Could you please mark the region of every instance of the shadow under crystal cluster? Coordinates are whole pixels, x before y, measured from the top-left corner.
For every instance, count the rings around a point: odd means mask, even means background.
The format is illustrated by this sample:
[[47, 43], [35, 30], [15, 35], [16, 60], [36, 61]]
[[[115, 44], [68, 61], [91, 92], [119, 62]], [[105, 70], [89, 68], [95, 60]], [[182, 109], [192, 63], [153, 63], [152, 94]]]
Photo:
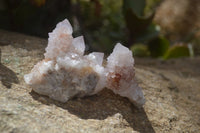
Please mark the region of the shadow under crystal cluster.
[[72, 34], [73, 30], [71, 25], [67, 19], [66, 19], [61, 22], [57, 24], [56, 28], [49, 34], [48, 45], [46, 49], [45, 57], [46, 58], [36, 64], [29, 74], [25, 75], [24, 78], [26, 83], [31, 86], [34, 91], [40, 94], [49, 96], [51, 98], [63, 102], [67, 102], [70, 98], [77, 97], [83, 97], [88, 95], [92, 95], [97, 93], [106, 87], [110, 89], [115, 93], [127, 98], [136, 105], [141, 106], [143, 105], [145, 101], [144, 96], [141, 89], [135, 81], [134, 62], [131, 51], [119, 43], [115, 47], [112, 53], [107, 59], [107, 64], [104, 68], [103, 64], [102, 66], [104, 54], [99, 52], [93, 52], [84, 56], [85, 46], [84, 40], [82, 36], [73, 38]]

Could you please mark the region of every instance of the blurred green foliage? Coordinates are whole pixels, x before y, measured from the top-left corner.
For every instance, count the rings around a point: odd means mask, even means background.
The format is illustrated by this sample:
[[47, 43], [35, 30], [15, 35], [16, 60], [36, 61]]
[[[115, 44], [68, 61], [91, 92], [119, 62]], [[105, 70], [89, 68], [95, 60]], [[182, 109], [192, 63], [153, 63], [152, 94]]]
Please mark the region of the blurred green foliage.
[[103, 51], [107, 53], [111, 52], [116, 42], [120, 41], [124, 42], [127, 40], [125, 30], [125, 24], [123, 20], [122, 7], [121, 9], [122, 3], [122, 1], [115, 2], [117, 1], [115, 0], [91, 0], [93, 1], [80, 0], [81, 11], [82, 21], [79, 21], [83, 24], [82, 28], [84, 28], [85, 33], [83, 33], [87, 40], [91, 45], [90, 45], [92, 49], [100, 51]]
[[166, 39], [164, 35], [161, 35], [159, 25], [153, 24], [153, 19], [155, 12], [156, 7], [162, 0], [90, 0], [21, 0], [0, 0], [0, 28], [15, 31], [47, 38], [48, 32], [52, 31], [57, 23], [63, 19], [68, 18], [72, 24], [74, 29], [74, 36], [83, 35], [87, 45], [87, 50], [92, 50], [105, 52], [110, 53], [117, 42], [120, 42], [124, 45], [131, 48], [134, 55], [143, 57], [146, 56], [159, 57], [166, 59], [180, 56], [174, 56], [174, 52], [175, 53], [183, 55], [184, 54], [188, 56], [188, 53], [184, 52], [179, 52], [180, 48], [169, 48], [170, 42]]
[[49, 32], [54, 28], [57, 22], [61, 20], [65, 17], [69, 17], [70, 15], [68, 14], [70, 5], [69, 1], [63, 1], [49, 0], [45, 2], [44, 0], [1, 0], [1, 5], [3, 5], [1, 9], [0, 10], [0, 17], [1, 19], [0, 24], [0, 28], [4, 28], [3, 29], [15, 31], [38, 36], [43, 37], [47, 37], [48, 33]]
[[185, 57], [190, 56], [190, 53], [188, 47], [184, 45], [175, 45], [173, 46], [167, 50], [167, 51], [164, 56], [164, 59], [176, 58], [181, 57]]
[[149, 43], [148, 47], [150, 51], [150, 55], [153, 57], [160, 57], [164, 56], [164, 55], [168, 49], [170, 44], [168, 40], [166, 38], [159, 36], [159, 37], [152, 39]]
[[[189, 49], [188, 47], [184, 46], [175, 46], [170, 47], [170, 43], [160, 32], [160, 27], [152, 22], [155, 13], [152, 9], [152, 8], [155, 3], [153, 2], [159, 2], [159, 0], [154, 1], [152, 0], [148, 2], [152, 4], [150, 6], [146, 6], [146, 0], [123, 0], [123, 12], [125, 19], [127, 28], [129, 31], [129, 44], [130, 44], [134, 45], [131, 47], [134, 55], [141, 56], [149, 56], [149, 52], [152, 57], [159, 57], [163, 59], [178, 58], [176, 57], [190, 56]], [[146, 48], [144, 44], [148, 45], [146, 46]]]
[[150, 56], [150, 53], [148, 49], [148, 46], [143, 44], [136, 44], [130, 47], [132, 48], [130, 48], [133, 52], [133, 56], [141, 57], [145, 57]]

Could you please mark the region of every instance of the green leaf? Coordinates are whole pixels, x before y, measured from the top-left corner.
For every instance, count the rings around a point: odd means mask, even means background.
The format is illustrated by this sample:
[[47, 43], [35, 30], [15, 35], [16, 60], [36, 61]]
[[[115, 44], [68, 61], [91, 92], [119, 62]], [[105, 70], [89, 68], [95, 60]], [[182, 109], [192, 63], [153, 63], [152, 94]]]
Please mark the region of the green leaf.
[[127, 27], [130, 32], [132, 39], [135, 41], [137, 37], [141, 36], [142, 34], [147, 28], [151, 23], [154, 15], [153, 13], [151, 16], [145, 17], [139, 17], [130, 9], [128, 9], [125, 14], [125, 19], [127, 26]]
[[149, 56], [150, 53], [149, 52], [147, 45], [141, 44], [134, 44], [134, 45], [130, 47], [132, 48], [130, 48], [133, 53], [133, 56], [144, 57]]
[[143, 16], [146, 3], [146, 0], [123, 0], [123, 8], [124, 12], [125, 12], [130, 9], [135, 13], [133, 14], [136, 14], [138, 16]]
[[158, 37], [154, 39], [149, 42], [148, 47], [150, 51], [151, 56], [154, 57], [159, 57], [163, 56], [168, 49], [169, 47], [169, 42], [166, 38], [159, 36], [161, 37]]
[[189, 57], [190, 55], [189, 48], [187, 46], [183, 45], [174, 45], [170, 48], [169, 48], [167, 52], [165, 53], [164, 58], [165, 59], [175, 58], [184, 57]]

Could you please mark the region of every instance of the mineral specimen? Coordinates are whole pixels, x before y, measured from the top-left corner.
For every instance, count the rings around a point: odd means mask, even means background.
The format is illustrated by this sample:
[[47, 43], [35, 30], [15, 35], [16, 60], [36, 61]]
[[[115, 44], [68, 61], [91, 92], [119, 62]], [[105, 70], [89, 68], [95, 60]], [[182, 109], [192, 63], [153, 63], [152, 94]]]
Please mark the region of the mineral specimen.
[[134, 60], [132, 56], [132, 52], [127, 48], [118, 43], [115, 47], [112, 54], [108, 58], [106, 67], [102, 66], [104, 53], [94, 52], [84, 56], [85, 46], [84, 40], [82, 36], [73, 38], [72, 33], [72, 29], [71, 25], [67, 19], [65, 20], [57, 24], [56, 28], [54, 29], [52, 33], [49, 33], [48, 45], [46, 49], [45, 58], [41, 61], [35, 65], [30, 74], [24, 75], [25, 82], [32, 87], [34, 91], [40, 94], [49, 96], [51, 98], [63, 102], [65, 102], [74, 97], [83, 97], [88, 95], [92, 95], [97, 93], [106, 87], [110, 89], [115, 93], [128, 98], [135, 104], [140, 106], [144, 104], [144, 97], [141, 89], [135, 81]]
[[134, 60], [132, 56], [132, 52], [127, 48], [118, 43], [111, 54], [107, 59], [107, 67], [106, 65], [107, 73], [107, 88], [110, 88], [115, 93], [127, 98], [132, 102], [139, 106], [144, 104], [145, 100], [141, 89], [137, 84], [135, 80], [134, 64]]

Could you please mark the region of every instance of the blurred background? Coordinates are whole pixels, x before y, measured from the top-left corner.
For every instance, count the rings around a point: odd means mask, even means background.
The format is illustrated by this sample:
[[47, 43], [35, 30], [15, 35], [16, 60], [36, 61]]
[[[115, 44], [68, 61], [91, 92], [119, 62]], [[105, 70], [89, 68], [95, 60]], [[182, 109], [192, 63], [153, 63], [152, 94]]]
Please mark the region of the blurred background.
[[191, 57], [200, 55], [200, 1], [198, 0], [0, 0], [0, 29], [12, 31], [26, 34], [36, 36], [47, 39], [48, 37], [48, 32], [51, 32], [55, 27], [58, 22], [66, 18], [71, 22], [74, 29], [73, 37], [83, 35], [87, 46], [87, 51], [101, 51], [109, 54], [112, 50], [115, 44], [119, 42], [128, 47], [133, 51], [134, 56], [145, 57], [150, 57], [166, 59], [182, 57]]

